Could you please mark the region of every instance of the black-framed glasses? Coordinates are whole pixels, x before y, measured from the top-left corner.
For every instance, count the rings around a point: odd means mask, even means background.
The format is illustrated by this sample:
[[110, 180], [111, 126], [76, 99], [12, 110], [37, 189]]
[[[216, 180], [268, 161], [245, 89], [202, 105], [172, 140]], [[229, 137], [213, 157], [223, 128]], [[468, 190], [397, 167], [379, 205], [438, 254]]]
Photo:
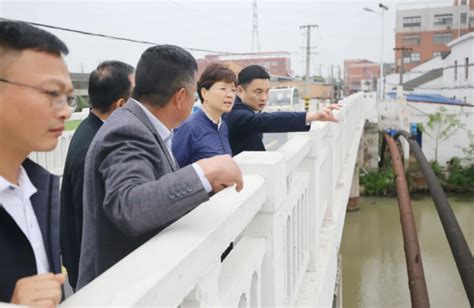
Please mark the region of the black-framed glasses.
[[65, 94], [61, 94], [60, 92], [54, 90], [50, 90], [35, 86], [30, 85], [1, 78], [0, 77], [0, 82], [2, 82], [18, 86], [25, 87], [33, 89], [50, 97], [51, 101], [51, 105], [55, 110], [60, 110], [66, 105], [71, 108], [75, 108], [77, 104], [77, 98], [74, 96], [69, 96]]

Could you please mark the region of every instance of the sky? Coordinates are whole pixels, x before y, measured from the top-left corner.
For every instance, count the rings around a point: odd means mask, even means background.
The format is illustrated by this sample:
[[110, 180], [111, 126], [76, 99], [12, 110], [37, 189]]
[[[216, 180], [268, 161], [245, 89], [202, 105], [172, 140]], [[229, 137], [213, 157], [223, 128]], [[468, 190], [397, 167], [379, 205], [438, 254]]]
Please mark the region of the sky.
[[[112, 1], [75, 1], [71, 0], [47, 1], [0, 0], [0, 17], [32, 22], [90, 32], [153, 42], [157, 44], [173, 44], [186, 48], [198, 59], [212, 52], [200, 52], [193, 49], [240, 53], [251, 52], [252, 34], [252, 0], [230, 0], [208, 1], [196, 0]], [[257, 0], [257, 8], [260, 51], [286, 51], [291, 53], [291, 64], [294, 75], [303, 75], [305, 71], [305, 56], [306, 36], [300, 25], [318, 25], [311, 33], [312, 53], [310, 63], [310, 74], [328, 76], [331, 65], [334, 65], [334, 72], [337, 77], [338, 66], [342, 67], [344, 59], [364, 58], [379, 63], [381, 56], [382, 19], [380, 14], [365, 11], [364, 7], [379, 12], [378, 1], [300, 0]], [[90, 72], [103, 60], [120, 60], [135, 66], [141, 54], [149, 45], [126, 42], [44, 28], [56, 35], [66, 43], [70, 51], [66, 61], [71, 72]], [[383, 1], [390, 9], [384, 13], [383, 37], [384, 41], [383, 62], [394, 62], [395, 19], [396, 10], [405, 8], [415, 0]], [[417, 0], [417, 6], [432, 3], [451, 5], [451, 0]]]

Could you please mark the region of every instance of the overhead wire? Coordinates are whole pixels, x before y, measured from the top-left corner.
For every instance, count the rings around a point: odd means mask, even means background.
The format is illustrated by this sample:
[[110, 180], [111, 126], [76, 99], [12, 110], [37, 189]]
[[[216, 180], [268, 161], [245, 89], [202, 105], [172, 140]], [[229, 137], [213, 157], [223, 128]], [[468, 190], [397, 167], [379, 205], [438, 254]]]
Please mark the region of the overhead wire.
[[[28, 24], [40, 27], [75, 33], [90, 36], [110, 39], [135, 43], [150, 45], [157, 45], [161, 43], [143, 40], [138, 40], [124, 37], [120, 37], [106, 34], [96, 33], [80, 30], [62, 27], [56, 26], [40, 23], [21, 20], [4, 18], [0, 16], [0, 20], [11, 21], [18, 21], [28, 23]], [[191, 51], [202, 52], [214, 53], [223, 55], [234, 54], [236, 55], [241, 54], [245, 53], [240, 53], [225, 51], [219, 51], [215, 50], [198, 48], [190, 47], [183, 47], [183, 48]]]

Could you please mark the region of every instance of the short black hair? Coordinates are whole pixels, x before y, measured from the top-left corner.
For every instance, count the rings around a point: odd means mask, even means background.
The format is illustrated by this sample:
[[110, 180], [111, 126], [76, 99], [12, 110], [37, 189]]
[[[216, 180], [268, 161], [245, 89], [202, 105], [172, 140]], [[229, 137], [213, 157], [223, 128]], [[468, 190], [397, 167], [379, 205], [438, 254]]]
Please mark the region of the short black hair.
[[210, 63], [206, 68], [201, 75], [197, 83], [197, 92], [202, 104], [204, 101], [201, 93], [201, 89], [204, 88], [208, 90], [213, 84], [217, 82], [222, 81], [229, 83], [237, 84], [237, 79], [235, 73], [223, 64], [215, 63]]
[[196, 82], [194, 75], [197, 70], [197, 63], [193, 56], [187, 51], [180, 47], [172, 45], [158, 45], [149, 48], [143, 53], [137, 65], [135, 76], [135, 86], [132, 96], [135, 99], [140, 100], [144, 99], [156, 106], [161, 107], [165, 106], [174, 94], [181, 88], [188, 88]]
[[131, 94], [131, 83], [129, 76], [134, 73], [134, 69], [131, 65], [118, 61], [104, 61], [98, 65], [98, 67], [90, 74], [88, 91], [91, 105], [93, 107], [104, 113], [109, 111], [113, 103], [122, 98], [128, 100]]
[[267, 72], [262, 66], [258, 65], [250, 65], [241, 70], [239, 74], [238, 75], [238, 81], [239, 85], [244, 86], [248, 85], [250, 83], [255, 79], [270, 79], [270, 76]]
[[64, 42], [63, 42], [54, 35], [46, 31], [33, 26], [25, 22], [5, 20], [0, 20], [0, 54], [7, 52], [17, 52], [30, 49], [32, 50], [45, 52], [59, 56], [68, 54], [68, 49]]

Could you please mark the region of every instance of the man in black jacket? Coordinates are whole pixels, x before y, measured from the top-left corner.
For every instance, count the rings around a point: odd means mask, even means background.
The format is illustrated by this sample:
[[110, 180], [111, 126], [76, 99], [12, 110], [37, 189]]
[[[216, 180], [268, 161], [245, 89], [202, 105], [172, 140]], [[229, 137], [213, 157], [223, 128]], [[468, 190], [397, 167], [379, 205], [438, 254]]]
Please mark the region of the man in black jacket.
[[267, 103], [268, 95], [270, 88], [270, 77], [263, 67], [256, 65], [250, 65], [245, 68], [239, 73], [238, 78], [237, 96], [232, 111], [222, 117], [229, 127], [229, 139], [232, 150], [234, 156], [243, 151], [266, 151], [263, 142], [263, 133], [288, 132], [309, 131], [311, 122], [316, 121], [336, 121], [331, 111], [340, 108], [340, 105], [332, 105], [321, 111], [313, 112], [274, 112], [270, 113], [262, 112]]
[[134, 83], [134, 67], [119, 61], [104, 61], [90, 74], [88, 91], [90, 100], [91, 108], [89, 115], [79, 126], [75, 132], [69, 147], [64, 169], [61, 193], [61, 251], [64, 265], [67, 269], [69, 282], [74, 290], [76, 290], [82, 233], [83, 213], [83, 195], [85, 158], [92, 140], [103, 123], [113, 111], [125, 104], [130, 97]]
[[75, 99], [72, 95], [73, 87], [63, 56], [69, 53], [66, 45], [52, 34], [22, 22], [0, 21], [0, 302], [8, 302], [28, 306], [56, 306], [61, 299], [64, 274], [60, 274], [59, 225], [59, 179], [26, 157], [33, 151], [50, 151], [55, 147], [64, 129], [64, 123], [71, 115], [70, 108], [75, 106]]

